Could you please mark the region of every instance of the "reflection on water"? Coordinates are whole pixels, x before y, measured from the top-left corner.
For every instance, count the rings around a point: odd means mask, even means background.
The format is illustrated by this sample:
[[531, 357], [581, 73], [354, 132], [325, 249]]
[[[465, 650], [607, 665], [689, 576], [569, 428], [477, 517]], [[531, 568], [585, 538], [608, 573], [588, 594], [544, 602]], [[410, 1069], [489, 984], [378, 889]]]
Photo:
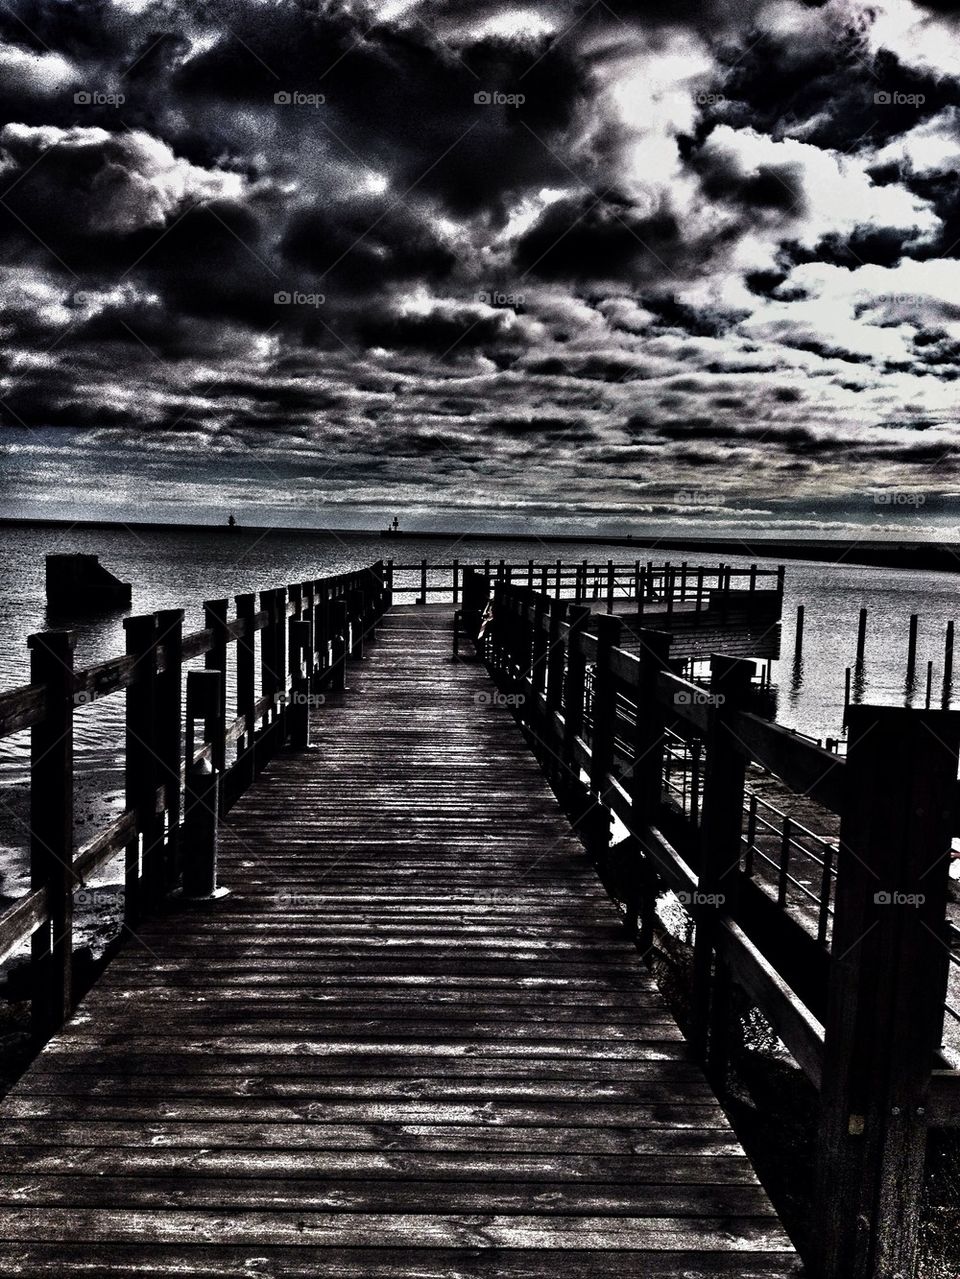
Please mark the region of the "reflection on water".
[[[76, 664], [84, 666], [124, 652], [121, 612], [80, 619], [47, 618], [44, 593], [44, 556], [52, 552], [93, 553], [120, 579], [133, 583], [133, 614], [182, 606], [188, 631], [202, 626], [202, 600], [339, 573], [389, 555], [400, 561], [482, 563], [485, 559], [541, 562], [669, 559], [677, 555], [648, 543], [629, 547], [552, 543], [473, 543], [435, 540], [386, 542], [376, 535], [296, 534], [265, 536], [262, 530], [67, 530], [4, 529], [0, 574], [0, 688], [28, 682], [27, 634], [47, 627], [76, 625]], [[957, 613], [960, 577], [948, 574], [799, 562], [786, 565], [782, 656], [771, 674], [781, 690], [780, 721], [816, 738], [840, 737], [843, 719], [845, 670], [852, 667], [851, 701], [894, 705], [918, 701], [916, 669], [922, 670], [925, 695], [927, 662], [933, 660], [935, 680], [947, 678], [943, 631]], [[123, 732], [123, 696], [117, 695], [77, 712], [77, 830], [81, 843], [101, 824], [102, 815], [122, 806], [122, 777], [116, 756]], [[0, 884], [6, 892], [22, 892], [27, 813], [24, 780], [30, 736], [25, 733], [0, 743]], [[911, 682], [906, 677], [909, 616], [919, 614], [916, 664]], [[866, 662], [856, 665], [859, 613], [867, 608]], [[806, 610], [803, 654], [796, 654], [793, 621], [799, 604]], [[750, 565], [749, 557], [723, 557], [734, 568]], [[690, 563], [709, 563], [690, 553]]]

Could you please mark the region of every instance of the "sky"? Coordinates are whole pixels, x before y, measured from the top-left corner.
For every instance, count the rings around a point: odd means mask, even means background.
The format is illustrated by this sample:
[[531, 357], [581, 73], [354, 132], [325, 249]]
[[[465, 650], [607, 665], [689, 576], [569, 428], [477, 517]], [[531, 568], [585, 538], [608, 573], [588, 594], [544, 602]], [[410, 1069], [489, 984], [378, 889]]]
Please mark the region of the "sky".
[[157, 2], [126, 0], [8, 0], [0, 12], [0, 514], [222, 521], [230, 511], [246, 524], [376, 527], [397, 515], [402, 528], [645, 531], [960, 538], [956, 454], [960, 360], [960, 23], [948, 2], [565, 0], [517, 5], [462, 0]]

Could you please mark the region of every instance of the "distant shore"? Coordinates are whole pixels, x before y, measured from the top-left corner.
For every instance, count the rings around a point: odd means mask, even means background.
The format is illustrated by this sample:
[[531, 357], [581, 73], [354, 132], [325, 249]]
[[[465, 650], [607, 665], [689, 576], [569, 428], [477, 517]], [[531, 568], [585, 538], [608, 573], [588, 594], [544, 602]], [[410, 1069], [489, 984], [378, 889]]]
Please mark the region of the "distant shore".
[[603, 534], [521, 533], [502, 531], [385, 530], [238, 525], [231, 529], [225, 524], [199, 523], [192, 524], [155, 521], [75, 520], [0, 517], [0, 528], [36, 528], [212, 534], [255, 534], [259, 537], [320, 537], [357, 538], [382, 537], [387, 555], [389, 546], [419, 541], [452, 541], [481, 543], [512, 542], [531, 544], [598, 544], [628, 548], [649, 558], [651, 550], [705, 553], [714, 556], [735, 556], [824, 562], [960, 573], [960, 544], [896, 540], [813, 539], [691, 537], [649, 534], [625, 535]]

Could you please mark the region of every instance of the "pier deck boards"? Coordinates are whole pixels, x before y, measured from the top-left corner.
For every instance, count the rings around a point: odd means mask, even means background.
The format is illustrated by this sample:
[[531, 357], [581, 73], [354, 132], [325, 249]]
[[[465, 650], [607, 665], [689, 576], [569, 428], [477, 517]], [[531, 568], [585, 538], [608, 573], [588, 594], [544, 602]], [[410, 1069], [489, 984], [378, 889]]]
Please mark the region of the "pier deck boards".
[[449, 608], [392, 609], [365, 661], [349, 667], [350, 692], [332, 695], [314, 720], [314, 752], [279, 756], [222, 826], [221, 879], [230, 896], [148, 921], [0, 1107], [0, 1271], [6, 1275], [115, 1274], [453, 1279], [457, 1276], [597, 1278], [608, 1276], [767, 1279], [799, 1273], [796, 1257], [741, 1148], [640, 961], [507, 710], [489, 703], [492, 685], [480, 666], [450, 663]]

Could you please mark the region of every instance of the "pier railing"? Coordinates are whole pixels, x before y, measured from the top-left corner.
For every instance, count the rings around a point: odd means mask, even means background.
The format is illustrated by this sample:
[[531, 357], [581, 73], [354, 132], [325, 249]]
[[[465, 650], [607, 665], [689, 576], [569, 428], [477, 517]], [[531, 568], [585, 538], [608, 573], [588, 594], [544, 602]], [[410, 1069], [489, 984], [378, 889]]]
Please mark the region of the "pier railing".
[[[310, 705], [324, 690], [344, 687], [346, 662], [358, 657], [389, 602], [384, 565], [376, 562], [363, 570], [236, 596], [232, 613], [226, 598], [206, 602], [204, 629], [184, 635], [182, 609], [125, 618], [126, 654], [83, 669], [74, 668], [74, 634], [65, 630], [30, 636], [31, 683], [0, 695], [0, 739], [30, 729], [30, 890], [0, 915], [0, 961], [29, 940], [31, 947], [29, 980], [34, 1038], [40, 1043], [58, 1030], [73, 1009], [73, 916], [75, 892], [124, 852], [124, 922], [129, 929], [179, 887], [189, 896], [207, 896], [215, 889], [216, 823], [280, 747], [308, 745]], [[76, 847], [74, 813], [74, 715], [78, 709], [125, 691], [125, 810], [83, 845]], [[187, 667], [202, 658], [202, 671]]]
[[[626, 917], [643, 951], [652, 944], [657, 896], [669, 888], [688, 913], [694, 938], [691, 1041], [719, 1088], [727, 1079], [733, 986], [740, 987], [764, 1015], [819, 1094], [819, 1273], [827, 1279], [914, 1274], [924, 1157], [930, 1127], [960, 1125], [960, 1075], [942, 1050], [945, 1017], [957, 1016], [947, 997], [958, 932], [947, 918], [951, 835], [959, 829], [957, 797], [960, 713], [865, 706], [850, 707], [848, 757], [840, 758], [754, 713], [753, 662], [715, 655], [708, 686], [683, 680], [670, 669], [671, 634], [640, 628], [637, 653], [620, 647], [622, 620], [502, 580], [493, 584], [493, 617], [480, 644], [492, 674], [512, 705], [550, 781], [587, 841], [600, 854], [609, 848], [612, 827], [626, 834]], [[749, 766], [764, 768], [790, 793], [840, 817], [839, 840], [824, 839], [749, 792]]]
[[672, 610], [676, 605], [698, 613], [741, 593], [778, 591], [782, 596], [784, 568], [764, 569], [754, 564], [746, 568], [735, 568], [723, 562], [709, 568], [684, 562], [655, 565], [653, 561], [597, 562], [586, 559], [577, 562], [535, 561], [513, 562], [502, 560], [431, 562], [425, 558], [413, 563], [386, 561], [387, 582], [397, 602], [425, 604], [431, 601], [461, 603], [466, 578], [472, 571], [508, 586], [524, 586], [555, 597], [581, 601], [605, 601], [610, 612], [617, 601], [636, 600], [640, 614], [647, 608]]

